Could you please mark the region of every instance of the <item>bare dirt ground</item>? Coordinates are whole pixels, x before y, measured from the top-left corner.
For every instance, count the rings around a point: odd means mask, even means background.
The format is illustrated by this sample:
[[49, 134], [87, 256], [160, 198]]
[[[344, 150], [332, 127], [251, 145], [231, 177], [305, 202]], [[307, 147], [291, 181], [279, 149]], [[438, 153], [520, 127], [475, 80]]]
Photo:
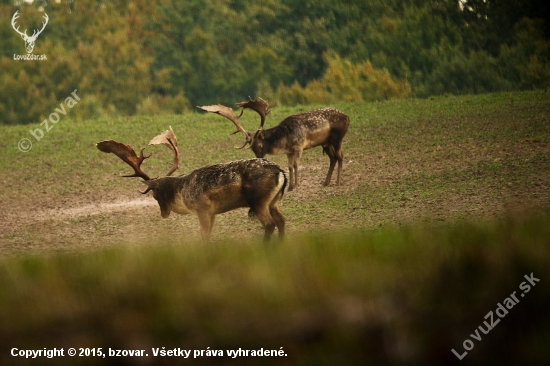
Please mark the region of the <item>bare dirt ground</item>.
[[[300, 162], [300, 187], [286, 194], [280, 207], [286, 219], [287, 239], [299, 238], [301, 233], [356, 229], [374, 230], [385, 225], [421, 224], [442, 225], [458, 220], [477, 220], [492, 219], [514, 211], [547, 211], [550, 206], [550, 106], [544, 94], [539, 104], [518, 105], [512, 101], [506, 108], [488, 109], [484, 106], [459, 117], [453, 115], [445, 117], [442, 107], [435, 108], [443, 117], [430, 115], [430, 101], [423, 101], [417, 113], [407, 110], [407, 119], [402, 120], [397, 116], [386, 122], [359, 123], [377, 111], [372, 109], [367, 116], [362, 108], [350, 109], [352, 125], [343, 145], [344, 155], [343, 185], [335, 187], [336, 171], [329, 187], [322, 186], [328, 167], [328, 160], [319, 147], [305, 151]], [[172, 214], [168, 219], [162, 219], [156, 202], [150, 195], [144, 196], [137, 192], [144, 187], [137, 179], [124, 179], [98, 168], [92, 177], [79, 174], [81, 167], [74, 167], [73, 161], [50, 161], [47, 153], [38, 157], [41, 161], [25, 160], [26, 164], [36, 164], [5, 172], [0, 179], [4, 189], [0, 197], [0, 252], [5, 256], [100, 249], [114, 245], [145, 245], [201, 243], [197, 217]], [[245, 208], [217, 215], [212, 234], [213, 244], [227, 239], [261, 241], [263, 230], [258, 220], [248, 218]], [[226, 152], [220, 147], [211, 157], [212, 163], [226, 161], [218, 156]], [[109, 159], [121, 175], [127, 167], [116, 159]], [[267, 157], [286, 169], [286, 156]], [[54, 163], [57, 170], [53, 177], [44, 178]], [[199, 167], [190, 165], [180, 169], [181, 175]], [[87, 164], [98, 165], [107, 160], [102, 156]], [[93, 142], [86, 142], [90, 151], [95, 150]], [[242, 158], [252, 157], [243, 150]], [[415, 104], [411, 102], [406, 106], [413, 109]]]
[[[318, 150], [308, 151], [300, 169], [301, 186], [285, 195], [281, 208], [287, 220], [287, 237], [309, 231], [319, 232], [357, 228], [375, 229], [384, 225], [397, 225], [415, 222], [438, 224], [460, 219], [483, 219], [496, 217], [510, 211], [544, 209], [550, 206], [550, 179], [546, 167], [546, 160], [529, 167], [530, 177], [520, 177], [508, 172], [491, 175], [483, 171], [475, 173], [476, 160], [504, 162], [513, 167], [517, 156], [525, 156], [526, 151], [535, 161], [543, 156], [550, 156], [550, 144], [544, 143], [532, 144], [522, 143], [525, 152], [518, 154], [518, 146], [514, 147], [515, 155], [503, 150], [488, 152], [486, 156], [479, 155], [470, 162], [458, 161], [451, 168], [460, 172], [473, 170], [471, 181], [465, 181], [462, 173], [448, 177], [439, 171], [450, 168], [448, 156], [437, 149], [425, 153], [426, 159], [415, 164], [404, 155], [383, 154], [368, 156], [351, 152], [346, 156], [343, 186], [334, 186], [335, 176], [331, 185], [326, 187], [321, 186], [328, 164]], [[44, 205], [38, 199], [19, 203], [16, 210], [5, 210], [0, 226], [0, 250], [6, 255], [33, 254], [99, 249], [114, 245], [157, 245], [160, 241], [181, 244], [201, 242], [197, 217], [172, 214], [168, 219], [161, 219], [157, 202], [150, 195], [144, 196], [137, 192], [137, 182], [121, 179], [120, 192], [111, 192], [105, 197], [99, 194], [66, 196], [58, 207], [52, 207], [50, 197], [40, 197]], [[247, 217], [247, 209], [240, 209], [217, 216], [212, 235], [213, 243], [226, 239], [261, 239], [263, 231], [258, 221]], [[445, 183], [438, 183], [433, 179], [446, 179]], [[415, 172], [422, 170], [422, 177]], [[486, 175], [480, 179], [477, 175]]]
[[[137, 183], [127, 180], [121, 179], [121, 192], [117, 194], [110, 193], [108, 198], [91, 195], [66, 196], [61, 203], [52, 207], [50, 197], [41, 196], [41, 201], [20, 202], [17, 206], [18, 210], [5, 210], [3, 219], [0, 223], [0, 249], [4, 254], [41, 253], [55, 251], [68, 251], [99, 248], [124, 243], [131, 245], [145, 244], [159, 239], [194, 243], [200, 241], [200, 233], [198, 219], [190, 215], [181, 216], [173, 213], [168, 219], [162, 219], [158, 205], [150, 194], [143, 196], [137, 192]], [[262, 238], [263, 229], [257, 220], [248, 218], [248, 209], [243, 208], [217, 216], [212, 236], [212, 240]], [[324, 187], [311, 181], [311, 171], [321, 172], [304, 166], [299, 170], [303, 174], [302, 184], [299, 189], [285, 193], [283, 206], [292, 204], [298, 206], [317, 197], [325, 191], [343, 192], [353, 185]], [[291, 218], [287, 216], [287, 230], [307, 230], [310, 225], [293, 225]], [[316, 173], [318, 182], [323, 178]]]

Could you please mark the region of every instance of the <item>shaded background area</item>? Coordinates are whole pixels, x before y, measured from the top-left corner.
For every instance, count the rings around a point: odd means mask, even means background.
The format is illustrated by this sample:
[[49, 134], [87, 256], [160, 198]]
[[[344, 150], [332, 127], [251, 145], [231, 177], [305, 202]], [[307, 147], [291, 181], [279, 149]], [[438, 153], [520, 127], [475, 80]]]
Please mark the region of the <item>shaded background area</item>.
[[[285, 105], [383, 100], [412, 96], [423, 97], [448, 93], [459, 94], [548, 88], [550, 78], [549, 10], [543, 0], [516, 1], [512, 0], [419, 1], [415, 0], [369, 1], [300, 1], [272, 0], [259, 2], [217, 0], [206, 3], [199, 1], [178, 2], [165, 0], [105, 1], [88, 0], [16, 2], [3, 0], [0, 5], [0, 123], [11, 124], [38, 123], [72, 91], [77, 88], [84, 97], [81, 118], [96, 118], [104, 114], [115, 115], [182, 113], [197, 106], [219, 102], [231, 105], [249, 95], [260, 95], [275, 105]], [[17, 9], [20, 16], [16, 23], [22, 29], [40, 29], [45, 12], [49, 17], [49, 23], [37, 39], [34, 54], [46, 54], [47, 61], [13, 61], [13, 55], [25, 54], [24, 43], [9, 22]]]

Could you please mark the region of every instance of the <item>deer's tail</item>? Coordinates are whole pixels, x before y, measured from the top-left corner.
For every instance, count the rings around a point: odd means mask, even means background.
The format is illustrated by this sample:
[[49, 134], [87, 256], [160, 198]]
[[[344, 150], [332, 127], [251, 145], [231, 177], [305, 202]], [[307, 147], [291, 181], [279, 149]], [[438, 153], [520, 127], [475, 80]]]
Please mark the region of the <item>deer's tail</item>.
[[[277, 179], [277, 183], [275, 187], [276, 189], [278, 188], [277, 192], [273, 199], [273, 201], [278, 201], [282, 199], [284, 195], [285, 190], [288, 184], [288, 180], [285, 173], [282, 169], [278, 169]], [[255, 215], [252, 209], [249, 209], [248, 213], [248, 217], [254, 219]]]

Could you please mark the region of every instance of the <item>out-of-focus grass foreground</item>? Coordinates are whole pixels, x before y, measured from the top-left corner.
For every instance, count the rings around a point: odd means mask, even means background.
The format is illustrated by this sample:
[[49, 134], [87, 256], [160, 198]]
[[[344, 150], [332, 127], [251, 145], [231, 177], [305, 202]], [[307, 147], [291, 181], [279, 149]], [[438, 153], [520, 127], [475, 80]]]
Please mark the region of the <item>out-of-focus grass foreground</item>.
[[[160, 364], [187, 363], [327, 365], [378, 364], [540, 364], [549, 359], [550, 245], [550, 96], [544, 91], [334, 105], [351, 116], [350, 130], [344, 141], [344, 186], [320, 186], [329, 164], [320, 148], [306, 151], [301, 163], [303, 186], [285, 194], [281, 209], [287, 220], [287, 241], [265, 245], [260, 240], [262, 231], [257, 222], [248, 220], [245, 209], [218, 215], [210, 244], [200, 243], [197, 218], [190, 216], [161, 219], [153, 197], [141, 197], [139, 180], [119, 177], [130, 169], [115, 157], [97, 151], [94, 142], [111, 137], [141, 149], [156, 134], [171, 125], [178, 136], [182, 155], [181, 174], [211, 163], [249, 157], [250, 151], [232, 149], [240, 139], [228, 135], [231, 126], [216, 115], [188, 114], [183, 116], [106, 118], [84, 122], [67, 118], [60, 121], [25, 153], [18, 150], [17, 141], [39, 126], [2, 126], [2, 229], [0, 240], [0, 359], [2, 364]], [[67, 357], [69, 348], [144, 349], [149, 357]], [[168, 149], [146, 147], [154, 155], [143, 164], [153, 174], [166, 171], [171, 162]], [[223, 351], [223, 356], [153, 357], [152, 348]], [[12, 349], [48, 349], [65, 348], [65, 357], [32, 359], [11, 356]], [[286, 356], [231, 358], [227, 350], [282, 350]], [[317, 107], [274, 108], [267, 121], [278, 121], [290, 114]], [[242, 122], [245, 126], [257, 125], [257, 117], [245, 112]], [[285, 156], [269, 157], [285, 168]]]

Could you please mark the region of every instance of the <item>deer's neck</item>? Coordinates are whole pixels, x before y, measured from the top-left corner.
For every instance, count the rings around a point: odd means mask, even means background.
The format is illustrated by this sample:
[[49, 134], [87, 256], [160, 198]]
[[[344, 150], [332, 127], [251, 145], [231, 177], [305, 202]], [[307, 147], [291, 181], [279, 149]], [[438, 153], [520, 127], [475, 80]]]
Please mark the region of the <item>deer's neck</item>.
[[296, 147], [301, 145], [303, 141], [303, 134], [300, 128], [291, 128], [291, 126], [283, 125], [282, 124], [265, 131], [265, 135], [263, 144], [266, 154], [271, 155], [276, 155], [292, 153], [296, 148]]

